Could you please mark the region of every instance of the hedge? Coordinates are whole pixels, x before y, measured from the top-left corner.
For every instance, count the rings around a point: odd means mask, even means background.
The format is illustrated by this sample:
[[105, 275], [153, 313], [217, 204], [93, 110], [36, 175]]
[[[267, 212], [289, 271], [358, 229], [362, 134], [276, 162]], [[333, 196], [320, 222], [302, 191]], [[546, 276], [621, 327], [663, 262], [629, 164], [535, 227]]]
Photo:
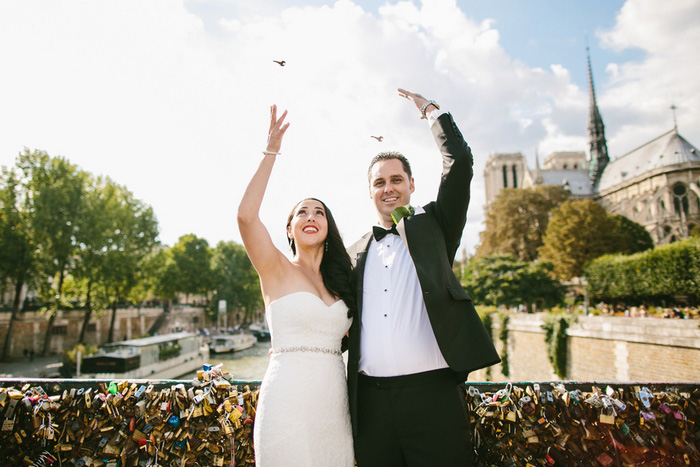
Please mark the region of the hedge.
[[646, 300], [655, 301], [682, 296], [693, 302], [700, 302], [700, 239], [688, 239], [682, 241], [657, 247], [651, 250], [627, 256], [623, 255], [605, 255], [590, 262], [584, 269], [584, 274], [587, 278], [589, 295], [594, 299], [600, 299], [608, 301], [635, 301]]

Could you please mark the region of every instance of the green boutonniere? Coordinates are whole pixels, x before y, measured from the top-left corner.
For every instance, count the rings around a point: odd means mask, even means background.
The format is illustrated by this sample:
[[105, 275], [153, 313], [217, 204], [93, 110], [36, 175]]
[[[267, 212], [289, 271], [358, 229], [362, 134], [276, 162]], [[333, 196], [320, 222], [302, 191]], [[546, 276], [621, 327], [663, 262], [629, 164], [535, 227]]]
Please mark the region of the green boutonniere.
[[409, 205], [407, 206], [402, 206], [397, 208], [391, 213], [391, 217], [394, 223], [398, 224], [401, 219], [408, 216], [415, 214], [415, 208]]

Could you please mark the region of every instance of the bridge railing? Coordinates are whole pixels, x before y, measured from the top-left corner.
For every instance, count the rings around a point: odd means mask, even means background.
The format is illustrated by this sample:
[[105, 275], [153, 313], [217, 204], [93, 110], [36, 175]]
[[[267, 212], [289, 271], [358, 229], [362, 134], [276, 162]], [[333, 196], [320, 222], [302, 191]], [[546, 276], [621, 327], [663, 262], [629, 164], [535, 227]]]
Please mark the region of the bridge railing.
[[[197, 380], [138, 380], [120, 381], [61, 379], [0, 379], [0, 465], [125, 466], [254, 465], [253, 427], [260, 381], [237, 381], [213, 368], [200, 372]], [[677, 466], [700, 465], [700, 382], [643, 383], [562, 381], [552, 382], [466, 383], [466, 397], [474, 433], [474, 445], [478, 466], [629, 466], [644, 465]], [[431, 400], [416, 401], [416, 423], [436, 423], [430, 414]]]

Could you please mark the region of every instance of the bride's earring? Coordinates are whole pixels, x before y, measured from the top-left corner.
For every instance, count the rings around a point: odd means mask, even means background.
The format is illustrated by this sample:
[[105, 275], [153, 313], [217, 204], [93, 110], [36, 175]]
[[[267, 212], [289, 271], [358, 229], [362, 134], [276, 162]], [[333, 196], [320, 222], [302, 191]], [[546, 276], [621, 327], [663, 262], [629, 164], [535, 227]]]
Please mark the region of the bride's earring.
[[326, 241], [325, 244], [325, 252], [328, 252], [328, 241]]

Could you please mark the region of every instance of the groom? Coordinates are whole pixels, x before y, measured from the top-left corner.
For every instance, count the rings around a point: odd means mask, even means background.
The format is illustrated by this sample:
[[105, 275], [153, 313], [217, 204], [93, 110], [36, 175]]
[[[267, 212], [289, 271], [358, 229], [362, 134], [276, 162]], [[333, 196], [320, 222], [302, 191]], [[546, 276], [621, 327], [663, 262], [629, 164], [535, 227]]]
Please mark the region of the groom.
[[409, 205], [414, 183], [409, 162], [403, 155], [393, 152], [380, 153], [371, 161], [368, 174], [370, 193], [378, 215], [378, 225], [347, 250], [356, 268], [358, 288], [358, 311], [349, 333], [348, 382], [357, 466], [463, 466], [472, 464], [471, 432], [465, 398], [465, 382], [469, 372], [497, 363], [500, 359], [468, 296], [454, 275], [451, 268], [466, 221], [473, 161], [471, 152], [449, 113], [440, 113], [438, 104], [420, 95], [399, 89], [399, 95], [411, 101], [429, 123], [442, 157], [443, 172], [436, 201], [414, 208]]

